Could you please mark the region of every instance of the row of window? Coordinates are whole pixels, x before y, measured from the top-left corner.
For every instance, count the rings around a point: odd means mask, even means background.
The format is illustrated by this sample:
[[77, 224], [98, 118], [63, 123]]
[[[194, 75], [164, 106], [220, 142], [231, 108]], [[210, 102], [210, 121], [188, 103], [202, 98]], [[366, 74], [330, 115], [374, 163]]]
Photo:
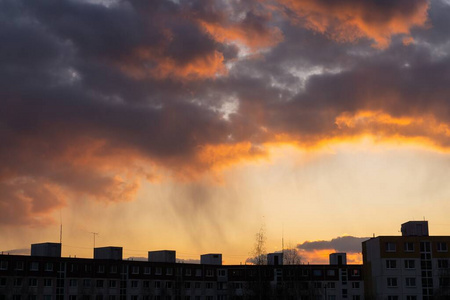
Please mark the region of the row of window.
[[[403, 251], [406, 252], [414, 252], [415, 250], [415, 246], [414, 242], [404, 242], [403, 245]], [[446, 242], [437, 242], [435, 243], [437, 252], [446, 252], [448, 251], [448, 247]], [[397, 243], [393, 242], [386, 242], [385, 246], [386, 252], [396, 252], [397, 250]], [[421, 242], [420, 245], [420, 252], [431, 252], [431, 243], [429, 242]]]
[[[440, 269], [448, 269], [449, 267], [449, 260], [447, 259], [438, 259], [437, 262], [437, 267]], [[415, 260], [404, 259], [404, 268], [407, 269], [415, 269], [416, 267]], [[389, 259], [387, 260], [386, 261], [386, 268], [389, 269], [397, 269], [397, 260], [395, 259]], [[422, 265], [426, 265], [428, 266], [427, 269], [431, 269], [431, 262], [421, 262]], [[423, 269], [425, 268], [422, 266], [422, 270]]]
[[[336, 282], [329, 282], [325, 283], [319, 282], [314, 282], [314, 288], [321, 288], [334, 289], [336, 288]], [[354, 283], [353, 281], [351, 285], [352, 289], [358, 289], [361, 287], [360, 282], [356, 281]]]
[[[342, 298], [348, 298], [348, 294], [346, 289], [343, 289], [342, 292]], [[327, 300], [336, 300], [337, 298], [337, 296], [335, 295], [328, 295]], [[361, 300], [361, 296], [359, 295], [352, 295], [352, 300]]]
[[[406, 277], [405, 280], [405, 287], [410, 287], [412, 288], [417, 287], [417, 281], [415, 277]], [[388, 277], [387, 280], [387, 286], [390, 287], [398, 287], [398, 278], [394, 277]], [[439, 286], [442, 287], [449, 287], [450, 285], [450, 278], [448, 277], [440, 277], [439, 280]], [[431, 287], [433, 286], [433, 282], [432, 278], [422, 278], [421, 286], [424, 287]]]
[[[13, 286], [18, 287], [20, 287], [24, 285], [24, 279], [22, 278], [18, 277], [13, 279]], [[38, 278], [28, 278], [28, 286], [33, 287], [37, 287], [38, 285]], [[42, 284], [45, 287], [51, 287], [53, 284], [53, 280], [49, 278], [44, 278]], [[2, 278], [4, 277], [0, 278], [0, 287], [3, 287], [7, 285], [7, 278]]]
[[[194, 269], [194, 273], [192, 269], [186, 268], [184, 276], [191, 276], [194, 274], [198, 277], [202, 276], [202, 269]], [[39, 271], [40, 262], [31, 262], [29, 266], [29, 271]], [[51, 262], [45, 262], [44, 265], [44, 271], [54, 271], [54, 264]], [[25, 269], [23, 261], [17, 261], [14, 266], [14, 270], [23, 270]], [[76, 264], [70, 264], [69, 267], [70, 272], [78, 272], [80, 269], [80, 265]], [[144, 266], [142, 271], [144, 275], [148, 275], [152, 274], [152, 268], [148, 266]], [[140, 274], [141, 271], [139, 266], [131, 266], [131, 274]], [[110, 265], [109, 268], [109, 273], [114, 274], [118, 273], [118, 269], [117, 265]], [[8, 261], [0, 261], [0, 270], [8, 270]], [[154, 267], [154, 275], [163, 275], [163, 267]], [[97, 273], [105, 273], [105, 265], [97, 265], [96, 270]], [[214, 269], [206, 269], [205, 274], [206, 277], [214, 277]], [[165, 275], [170, 276], [174, 275], [174, 269], [169, 267], [165, 269]], [[85, 264], [83, 270], [88, 273], [92, 272], [92, 264]], [[225, 270], [218, 270], [218, 276], [226, 276]], [[181, 274], [182, 270], [181, 268], [177, 268], [177, 275]], [[126, 273], [126, 266], [124, 266], [122, 273]], [[60, 264], [63, 271], [64, 269], [64, 264]]]
[[[32, 271], [38, 271], [39, 269], [39, 263], [37, 262], [32, 262], [31, 261], [29, 270]], [[16, 264], [15, 265], [14, 269], [17, 270], [24, 270], [24, 262], [22, 261], [18, 261], [14, 263]], [[46, 262], [44, 265], [44, 270], [47, 271], [53, 271], [53, 263], [49, 262]], [[0, 270], [7, 270], [8, 268], [8, 261], [0, 261]]]
[[[130, 298], [132, 300], [183, 300], [200, 300], [203, 298], [200, 296], [174, 296], [168, 295], [164, 296], [158, 295], [146, 295], [142, 296], [136, 295], [131, 295]], [[126, 299], [126, 296], [111, 295], [105, 296], [100, 294], [98, 295], [85, 295], [81, 296], [75, 295], [69, 295], [69, 300], [117, 300]], [[16, 294], [12, 296], [12, 300], [36, 300], [38, 299], [37, 295], [32, 295], [24, 296]], [[219, 295], [216, 298], [212, 296], [206, 296], [202, 299], [208, 300], [212, 300], [216, 299], [219, 300], [223, 300], [227, 299], [226, 296]], [[53, 300], [58, 299], [51, 295], [44, 295], [42, 299], [45, 300]], [[6, 300], [6, 295], [0, 295], [0, 300]], [[353, 300], [359, 300], [358, 298]]]
[[[398, 295], [389, 295], [388, 298], [388, 300], [398, 300], [400, 299]], [[415, 295], [407, 295], [406, 298], [406, 300], [417, 300], [417, 296]]]
[[[134, 280], [130, 280], [130, 288], [139, 288], [142, 282], [142, 288], [154, 288], [158, 289], [164, 287], [168, 289], [176, 288], [180, 288], [180, 284], [178, 282], [168, 281], [152, 281], [146, 280], [142, 281]], [[120, 284], [120, 280], [110, 280], [96, 279], [94, 282], [96, 288], [103, 288], [107, 287], [112, 288], [117, 288]], [[185, 289], [192, 289], [190, 288], [200, 289], [204, 286], [207, 289], [214, 289], [214, 282], [206, 282], [202, 286], [202, 282], [184, 282], [183, 285]], [[18, 277], [13, 279], [13, 287], [22, 287], [26, 281], [22, 278]], [[28, 287], [38, 287], [39, 282], [39, 278], [28, 278]], [[88, 288], [92, 286], [92, 279], [83, 279], [81, 283], [83, 287]], [[53, 287], [53, 280], [45, 278], [41, 283], [45, 287]], [[69, 279], [68, 282], [69, 287], [78, 287], [79, 281], [78, 279]], [[227, 283], [218, 282], [217, 285], [217, 289], [227, 289]], [[0, 287], [5, 287], [7, 284], [7, 278], [2, 277], [0, 280]], [[229, 286], [236, 288], [242, 288], [242, 283], [230, 283]], [[359, 288], [359, 281], [355, 287]]]

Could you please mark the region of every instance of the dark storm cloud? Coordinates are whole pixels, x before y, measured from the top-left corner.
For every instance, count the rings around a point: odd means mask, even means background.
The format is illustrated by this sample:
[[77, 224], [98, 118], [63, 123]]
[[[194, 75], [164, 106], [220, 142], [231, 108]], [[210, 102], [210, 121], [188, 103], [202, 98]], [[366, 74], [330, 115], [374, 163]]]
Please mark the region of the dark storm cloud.
[[339, 237], [332, 239], [328, 241], [307, 241], [297, 246], [298, 249], [308, 251], [332, 249], [336, 250], [337, 252], [358, 253], [362, 253], [362, 242], [370, 238], [362, 238], [350, 236], [342, 236], [344, 237]]
[[[447, 5], [435, 0], [430, 7], [430, 29], [416, 28], [428, 2], [414, 1], [412, 7], [404, 10], [405, 1], [380, 2], [375, 13], [369, 15], [368, 27], [376, 34], [387, 33], [382, 38], [366, 33], [366, 38], [337, 43], [326, 34], [317, 33], [305, 24], [293, 22], [289, 13], [276, 9], [265, 1], [221, 1], [217, 0], [167, 1], [118, 1], [108, 6], [80, 1], [32, 1], [0, 0], [0, 155], [0, 224], [47, 224], [53, 220], [48, 216], [69, 199], [89, 197], [101, 201], [127, 201], [133, 199], [142, 178], [153, 179], [158, 168], [164, 168], [187, 180], [214, 166], [240, 161], [234, 155], [247, 159], [264, 154], [263, 143], [284, 140], [295, 143], [316, 143], [324, 140], [368, 133], [385, 136], [424, 137], [443, 147], [450, 143], [444, 128], [449, 122], [449, 60], [444, 40], [448, 40]], [[317, 13], [335, 18], [340, 6], [345, 11], [353, 1], [337, 1], [332, 12], [326, 9], [321, 0]], [[383, 113], [395, 118], [411, 118], [417, 121], [404, 125], [378, 120]], [[386, 49], [373, 49], [370, 39], [385, 42]], [[408, 35], [410, 30], [415, 42], [405, 46], [402, 34]], [[366, 120], [357, 115], [362, 111], [376, 111]], [[224, 112], [231, 100], [237, 102], [234, 110]], [[401, 30], [388, 26], [392, 22], [406, 27]], [[192, 207], [209, 205], [199, 202]], [[284, 6], [294, 1], [280, 1]]]

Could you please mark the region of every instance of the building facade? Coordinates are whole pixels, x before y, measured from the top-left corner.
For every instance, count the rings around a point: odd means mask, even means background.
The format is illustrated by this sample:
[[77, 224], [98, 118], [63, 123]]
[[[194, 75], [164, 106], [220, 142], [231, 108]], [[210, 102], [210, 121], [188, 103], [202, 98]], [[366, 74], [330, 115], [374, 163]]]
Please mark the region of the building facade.
[[402, 236], [380, 236], [363, 242], [363, 258], [365, 285], [365, 299], [370, 300], [411, 300], [450, 299], [450, 271], [449, 267], [450, 255], [449, 249], [450, 243], [450, 236], [428, 236], [428, 221], [413, 221], [402, 224]]
[[273, 299], [332, 300], [348, 299], [353, 300], [363, 300], [364, 291], [361, 265], [348, 265], [344, 262], [326, 265], [221, 265], [221, 254], [207, 254], [202, 257], [202, 261], [210, 263], [194, 264], [176, 263], [170, 259], [173, 253], [166, 250], [149, 253], [149, 261], [137, 261], [118, 259], [117, 254], [123, 252], [116, 247], [105, 247], [96, 251], [97, 255], [93, 259], [47, 256], [0, 255], [0, 300], [177, 300]]

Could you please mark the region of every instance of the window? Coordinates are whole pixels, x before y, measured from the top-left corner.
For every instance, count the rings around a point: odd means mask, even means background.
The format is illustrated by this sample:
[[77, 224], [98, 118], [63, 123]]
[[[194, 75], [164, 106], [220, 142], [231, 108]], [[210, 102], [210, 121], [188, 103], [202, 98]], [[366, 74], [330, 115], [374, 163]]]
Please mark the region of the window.
[[405, 242], [404, 245], [404, 251], [407, 252], [414, 252], [414, 243], [412, 242]]
[[189, 282], [185, 282], [184, 286], [186, 290], [187, 289], [190, 289], [191, 287], [191, 283]]
[[446, 288], [450, 287], [450, 277], [440, 277], [439, 280], [439, 286], [442, 288]]
[[155, 275], [161, 275], [162, 273], [162, 268], [160, 267], [156, 267], [155, 270]]
[[136, 280], [132, 280], [131, 283], [131, 287], [133, 288], [137, 288], [138, 286], [138, 281]]
[[71, 264], [71, 272], [77, 272], [78, 270], [78, 265], [76, 264]]
[[139, 274], [139, 266], [132, 266], [132, 274]]
[[406, 260], [404, 261], [405, 269], [415, 269], [415, 261], [413, 260]]
[[0, 270], [7, 270], [8, 268], [8, 262], [6, 261], [0, 261]]
[[77, 296], [75, 295], [69, 295], [69, 300], [77, 300]]
[[44, 278], [44, 287], [51, 287], [52, 285], [52, 279], [50, 278]]
[[99, 294], [98, 296], [97, 294], [95, 299], [98, 300], [103, 300], [103, 295]]
[[348, 290], [346, 289], [342, 289], [342, 298], [347, 298], [348, 296]]
[[352, 300], [360, 300], [361, 298], [361, 296], [359, 295], [353, 295], [352, 298]]
[[0, 278], [0, 286], [2, 287], [6, 286], [6, 278]]
[[314, 282], [313, 284], [314, 288], [318, 289], [322, 288], [322, 286], [321, 282]]
[[16, 300], [21, 300], [21, 295], [13, 295], [13, 298], [11, 299]]
[[396, 252], [396, 244], [392, 242], [387, 242], [386, 245], [386, 252]]
[[83, 286], [86, 287], [90, 287], [91, 285], [91, 280], [89, 279], [83, 279]]
[[360, 287], [360, 282], [352, 282], [352, 288], [355, 289], [359, 289]]
[[24, 265], [23, 261], [17, 261], [16, 263], [15, 270], [22, 270], [24, 269]]
[[335, 289], [336, 284], [334, 283], [336, 282], [328, 282], [327, 284], [327, 288], [331, 289]]
[[420, 242], [420, 252], [431, 252], [431, 247], [430, 242]]
[[351, 274], [353, 277], [357, 277], [361, 275], [361, 273], [360, 269], [353, 269], [352, 271], [351, 269]]
[[110, 266], [110, 273], [114, 274], [117, 273], [117, 265], [114, 265]]
[[146, 280], [147, 281], [143, 281], [143, 287], [146, 288], [150, 288], [150, 281]]
[[399, 300], [399, 297], [397, 296], [388, 296], [388, 300]]
[[29, 295], [28, 298], [28, 300], [37, 300], [37, 295]]
[[39, 269], [39, 263], [37, 262], [31, 262], [30, 267], [30, 271], [38, 271]]
[[327, 276], [335, 276], [336, 274], [335, 270], [327, 270]]
[[322, 270], [313, 270], [313, 276], [322, 276]]
[[226, 270], [222, 269], [219, 269], [217, 272], [219, 277], [225, 277], [226, 275]]
[[151, 267], [144, 267], [144, 274], [148, 275], [151, 274]]
[[397, 263], [396, 265], [397, 261], [395, 260], [386, 260], [386, 268], [389, 269], [393, 269], [397, 268]]
[[447, 269], [449, 268], [449, 264], [448, 260], [444, 259], [439, 259], [438, 262], [438, 268], [441, 269]]
[[22, 286], [22, 278], [15, 278], [14, 281], [14, 286], [17, 287]]
[[336, 295], [328, 295], [328, 300], [336, 300]]
[[32, 287], [36, 287], [37, 285], [37, 278], [30, 278], [29, 281], [29, 286]]
[[413, 295], [407, 295], [406, 298], [406, 300], [417, 300], [417, 296]]
[[97, 270], [98, 273], [104, 273], [105, 272], [105, 268], [104, 265], [98, 265]]
[[138, 300], [138, 295], [131, 295], [131, 300]]
[[166, 275], [170, 275], [169, 276], [173, 275], [173, 268], [167, 268], [166, 271]]
[[116, 288], [117, 286], [117, 281], [115, 280], [109, 280], [109, 287], [112, 288]]
[[104, 286], [104, 281], [101, 279], [97, 279], [96, 282], [96, 287], [101, 288]]
[[43, 298], [45, 300], [52, 300], [52, 295], [44, 295]]
[[447, 247], [447, 243], [445, 242], [437, 242], [437, 251], [440, 252], [446, 252], [448, 251]]
[[53, 271], [53, 263], [49, 263], [48, 261], [45, 265], [45, 271]]
[[161, 286], [161, 282], [159, 281], [155, 281], [154, 284], [155, 288], [160, 288]]
[[195, 276], [200, 277], [198, 276], [202, 276], [202, 270], [200, 269], [196, 269], [195, 272], [196, 270], [195, 275]]
[[69, 282], [69, 286], [73, 287], [77, 287], [77, 282], [78, 284], [77, 279], [70, 279]]
[[173, 282], [169, 281], [167, 281], [166, 284], [166, 288], [168, 289], [172, 289], [173, 287]]
[[187, 276], [191, 276], [191, 269], [186, 269], [185, 272], [186, 277]]
[[390, 287], [397, 287], [398, 283], [397, 285], [397, 278], [393, 277], [395, 278], [387, 278], [387, 286]]
[[206, 285], [206, 289], [213, 289], [213, 283], [211, 282], [207, 282]]
[[109, 295], [108, 300], [116, 300], [116, 296], [114, 295]]
[[410, 277], [406, 278], [406, 287], [416, 287], [416, 278], [411, 278], [413, 277], [409, 278]]
[[195, 282], [195, 289], [200, 289], [201, 287], [201, 283], [199, 282]]
[[214, 275], [214, 274], [212, 269], [207, 269], [206, 272], [206, 276], [209, 277], [213, 277]]

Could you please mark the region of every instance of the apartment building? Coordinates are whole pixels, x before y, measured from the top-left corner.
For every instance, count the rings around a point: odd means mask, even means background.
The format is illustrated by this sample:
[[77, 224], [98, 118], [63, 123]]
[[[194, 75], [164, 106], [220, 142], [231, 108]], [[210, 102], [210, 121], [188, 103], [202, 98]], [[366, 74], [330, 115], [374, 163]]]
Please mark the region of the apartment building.
[[8, 255], [0, 255], [0, 300], [170, 300], [213, 300], [236, 299], [272, 299], [337, 300], [343, 299], [362, 300], [364, 294], [362, 265], [346, 265], [345, 254], [340, 253], [331, 255], [332, 265], [282, 265], [282, 253], [275, 254], [277, 264], [258, 265], [222, 265], [222, 256], [216, 253], [202, 255], [200, 264], [176, 263], [174, 250], [149, 251], [148, 261], [122, 260], [122, 248], [118, 247], [95, 248], [93, 259], [61, 257], [61, 244], [46, 243], [33, 245], [32, 256]]
[[450, 299], [450, 271], [449, 267], [450, 255], [449, 249], [450, 243], [450, 236], [429, 236], [428, 221], [411, 221], [401, 225], [402, 236], [383, 236], [375, 237], [363, 242], [363, 258], [365, 285], [365, 300], [411, 300]]

